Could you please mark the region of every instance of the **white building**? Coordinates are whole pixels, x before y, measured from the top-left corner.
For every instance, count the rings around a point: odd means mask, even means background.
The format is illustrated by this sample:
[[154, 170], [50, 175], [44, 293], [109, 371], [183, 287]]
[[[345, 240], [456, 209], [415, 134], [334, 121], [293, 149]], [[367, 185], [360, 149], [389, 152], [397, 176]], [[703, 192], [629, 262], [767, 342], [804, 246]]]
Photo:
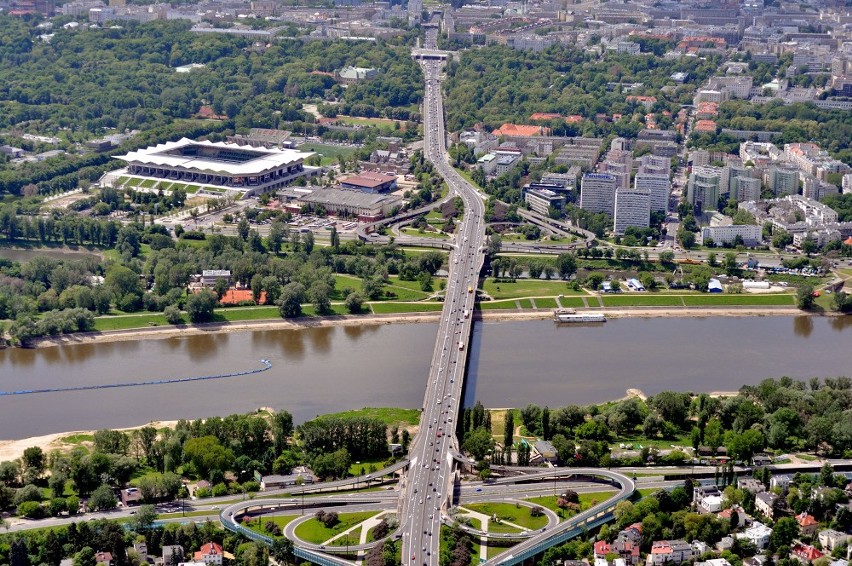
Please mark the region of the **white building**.
[[668, 209], [668, 205], [671, 188], [671, 182], [668, 174], [661, 174], [638, 172], [634, 179], [634, 189], [639, 190], [648, 190], [650, 193], [650, 212], [656, 212], [660, 211], [664, 212]]
[[730, 197], [739, 202], [746, 201], [755, 201], [760, 199], [762, 186], [761, 179], [752, 177], [737, 177], [731, 182]]
[[647, 228], [649, 225], [651, 192], [647, 189], [639, 189], [635, 188], [631, 189], [618, 188], [615, 193], [614, 214], [614, 233], [617, 235], [623, 235], [628, 227], [634, 227]]
[[525, 188], [523, 192], [524, 194], [524, 201], [529, 204], [531, 209], [536, 212], [543, 215], [548, 216], [551, 207], [560, 210], [565, 207], [566, 197], [553, 191], [546, 189]]
[[615, 196], [616, 180], [615, 176], [608, 173], [586, 173], [580, 182], [580, 208], [597, 213], [602, 212], [611, 216], [615, 213]]
[[798, 194], [799, 190], [799, 173], [797, 169], [791, 167], [773, 166], [766, 171], [766, 184], [768, 188], [772, 190], [775, 195], [780, 197], [785, 195]]
[[710, 495], [702, 499], [699, 504], [701, 508], [705, 511], [709, 513], [716, 513], [722, 510], [722, 497], [718, 495]]
[[745, 245], [750, 246], [759, 245], [762, 241], [762, 230], [761, 226], [755, 225], [736, 225], [732, 224], [723, 226], [708, 226], [702, 228], [702, 238], [705, 242], [709, 237], [713, 241], [715, 246], [721, 246], [725, 244], [732, 244], [738, 235], [741, 237]]
[[737, 535], [738, 538], [746, 539], [753, 544], [759, 550], [765, 549], [768, 545], [772, 529], [765, 525], [757, 521], [755, 521], [752, 526], [745, 530], [744, 532]]
[[303, 167], [303, 162], [314, 153], [288, 149], [247, 147], [225, 142], [195, 141], [183, 138], [174, 142], [169, 142], [131, 152], [115, 158], [127, 162], [126, 171], [113, 172], [108, 175], [122, 174], [148, 179], [204, 185], [239, 193], [244, 197], [271, 191], [284, 187], [296, 179], [314, 173], [315, 169]]
[[605, 213], [612, 216], [614, 214], [616, 183], [616, 177], [607, 173], [587, 173], [582, 176], [581, 185], [580, 208], [595, 213]]
[[694, 207], [696, 211], [700, 213], [706, 210], [716, 210], [721, 191], [722, 172], [721, 168], [705, 166], [706, 167], [694, 167], [689, 177], [687, 191], [687, 200]]

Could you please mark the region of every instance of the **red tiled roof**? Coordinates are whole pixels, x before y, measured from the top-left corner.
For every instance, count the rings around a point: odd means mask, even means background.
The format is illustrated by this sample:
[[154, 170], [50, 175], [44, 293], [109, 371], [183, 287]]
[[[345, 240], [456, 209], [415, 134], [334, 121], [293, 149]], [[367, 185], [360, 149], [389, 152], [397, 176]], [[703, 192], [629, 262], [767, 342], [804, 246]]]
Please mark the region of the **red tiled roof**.
[[805, 560], [812, 561], [820, 558], [825, 555], [813, 546], [797, 544], [791, 549], [793, 554]]
[[605, 540], [601, 540], [594, 543], [594, 554], [602, 556], [607, 554], [611, 552], [611, 547]]
[[214, 542], [209, 542], [202, 545], [200, 550], [194, 553], [194, 560], [201, 560], [202, 557], [206, 555], [222, 555], [223, 551], [222, 546]]
[[[843, 244], [852, 246], [852, 236], [849, 237], [843, 242]], [[847, 488], [845, 489], [852, 491], [852, 483], [851, 482]]]
[[698, 120], [695, 127], [695, 131], [700, 132], [715, 132], [716, 128], [716, 122], [712, 120]]
[[811, 526], [819, 524], [814, 517], [806, 513], [802, 513], [796, 516], [796, 519], [800, 526], [800, 527], [804, 527]]

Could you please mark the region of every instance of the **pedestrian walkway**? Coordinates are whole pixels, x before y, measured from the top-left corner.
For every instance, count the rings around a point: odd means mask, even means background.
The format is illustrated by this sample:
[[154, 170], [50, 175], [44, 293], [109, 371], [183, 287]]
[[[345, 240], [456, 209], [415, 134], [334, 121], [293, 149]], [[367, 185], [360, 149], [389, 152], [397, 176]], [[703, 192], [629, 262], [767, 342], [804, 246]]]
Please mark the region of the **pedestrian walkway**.
[[[480, 530], [487, 533], [489, 530], [489, 524], [492, 520], [491, 516], [465, 508], [460, 506], [458, 509], [465, 513], [461, 516], [466, 516], [480, 520], [481, 524]], [[487, 553], [488, 547], [483, 537], [480, 541], [480, 559], [485, 562], [488, 558]], [[526, 528], [507, 521], [500, 520], [499, 523], [505, 525], [515, 528], [522, 532], [527, 530]]]
[[[369, 532], [383, 520], [383, 516], [390, 512], [382, 512], [353, 527], [345, 532], [349, 532], [361, 526], [360, 538], [357, 544], [360, 545], [366, 544]], [[357, 566], [361, 566], [362, 562], [360, 556], [365, 556], [366, 552], [362, 554], [359, 554], [359, 558], [355, 563]], [[329, 540], [333, 540], [346, 533], [341, 533]]]

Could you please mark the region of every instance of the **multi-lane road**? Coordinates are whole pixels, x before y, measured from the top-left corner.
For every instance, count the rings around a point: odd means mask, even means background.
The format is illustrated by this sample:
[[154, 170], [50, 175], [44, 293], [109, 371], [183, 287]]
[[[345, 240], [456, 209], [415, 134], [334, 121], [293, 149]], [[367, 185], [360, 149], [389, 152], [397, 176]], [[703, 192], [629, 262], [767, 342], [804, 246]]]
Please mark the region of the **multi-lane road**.
[[[423, 403], [419, 433], [409, 452], [410, 467], [401, 487], [400, 522], [401, 526], [403, 560], [406, 564], [431, 566], [439, 563], [439, 551], [441, 516], [452, 493], [454, 465], [453, 454], [458, 448], [454, 432], [460, 404], [476, 289], [485, 249], [484, 202], [480, 194], [449, 165], [446, 152], [444, 118], [440, 82], [440, 61], [425, 59], [422, 63], [426, 83], [424, 104], [425, 154], [446, 181], [451, 195], [458, 195], [464, 203], [464, 215], [454, 236], [453, 246], [449, 258], [449, 272], [443, 308]], [[434, 48], [437, 30], [428, 30], [426, 48]]]

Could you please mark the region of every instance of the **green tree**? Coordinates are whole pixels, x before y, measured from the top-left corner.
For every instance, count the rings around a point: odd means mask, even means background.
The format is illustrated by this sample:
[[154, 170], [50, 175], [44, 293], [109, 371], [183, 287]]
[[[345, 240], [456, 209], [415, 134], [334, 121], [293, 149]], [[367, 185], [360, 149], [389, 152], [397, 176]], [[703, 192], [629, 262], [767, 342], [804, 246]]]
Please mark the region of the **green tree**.
[[463, 445], [463, 450], [469, 453], [478, 460], [482, 460], [494, 447], [494, 439], [485, 427], [479, 427], [466, 435]]
[[564, 253], [558, 255], [556, 259], [556, 267], [561, 279], [566, 280], [570, 278], [575, 273], [577, 269], [576, 256], [572, 253]]
[[96, 559], [95, 552], [90, 546], [85, 546], [73, 556], [73, 566], [96, 566]]
[[309, 294], [317, 314], [321, 315], [325, 315], [332, 312], [331, 305], [331, 297], [332, 289], [327, 283], [320, 281], [316, 281], [311, 287]]
[[205, 436], [188, 439], [184, 445], [184, 454], [185, 460], [194, 466], [199, 476], [206, 478], [212, 472], [224, 472], [232, 467], [234, 460], [234, 454], [230, 449], [221, 445], [218, 439], [214, 436]]
[[130, 528], [138, 532], [143, 532], [150, 528], [157, 519], [158, 515], [157, 508], [153, 505], [147, 504], [139, 507], [129, 523]]
[[44, 472], [45, 468], [45, 455], [40, 447], [35, 446], [25, 449], [22, 458], [23, 475], [30, 481], [38, 480]]
[[514, 422], [514, 411], [510, 409], [506, 411], [505, 423], [504, 440], [504, 447], [512, 446], [513, 442], [514, 430], [515, 427]]
[[302, 308], [301, 306], [304, 301], [305, 295], [305, 287], [300, 283], [296, 282], [292, 282], [283, 287], [279, 301], [279, 309], [280, 313], [283, 318], [295, 318], [302, 316]]
[[784, 546], [789, 546], [799, 534], [799, 526], [795, 519], [791, 517], [781, 517], [776, 523], [770, 536], [769, 543], [769, 549], [776, 550]]
[[208, 289], [202, 289], [196, 293], [190, 294], [186, 302], [186, 310], [189, 320], [193, 323], [202, 323], [211, 321], [213, 317], [214, 309], [217, 303], [218, 298], [214, 292]]
[[814, 295], [814, 287], [807, 283], [802, 283], [797, 289], [797, 305], [800, 310], [808, 310], [813, 307], [815, 298]]
[[168, 324], [176, 325], [181, 324], [183, 321], [180, 309], [174, 305], [168, 305], [164, 310], [163, 314]]
[[107, 485], [100, 485], [91, 495], [89, 501], [89, 507], [95, 510], [104, 511], [114, 509], [117, 507], [117, 501], [112, 488]]
[[355, 292], [353, 292], [346, 296], [345, 302], [345, 306], [347, 310], [350, 314], [359, 314], [361, 313], [364, 300], [362, 294]]

